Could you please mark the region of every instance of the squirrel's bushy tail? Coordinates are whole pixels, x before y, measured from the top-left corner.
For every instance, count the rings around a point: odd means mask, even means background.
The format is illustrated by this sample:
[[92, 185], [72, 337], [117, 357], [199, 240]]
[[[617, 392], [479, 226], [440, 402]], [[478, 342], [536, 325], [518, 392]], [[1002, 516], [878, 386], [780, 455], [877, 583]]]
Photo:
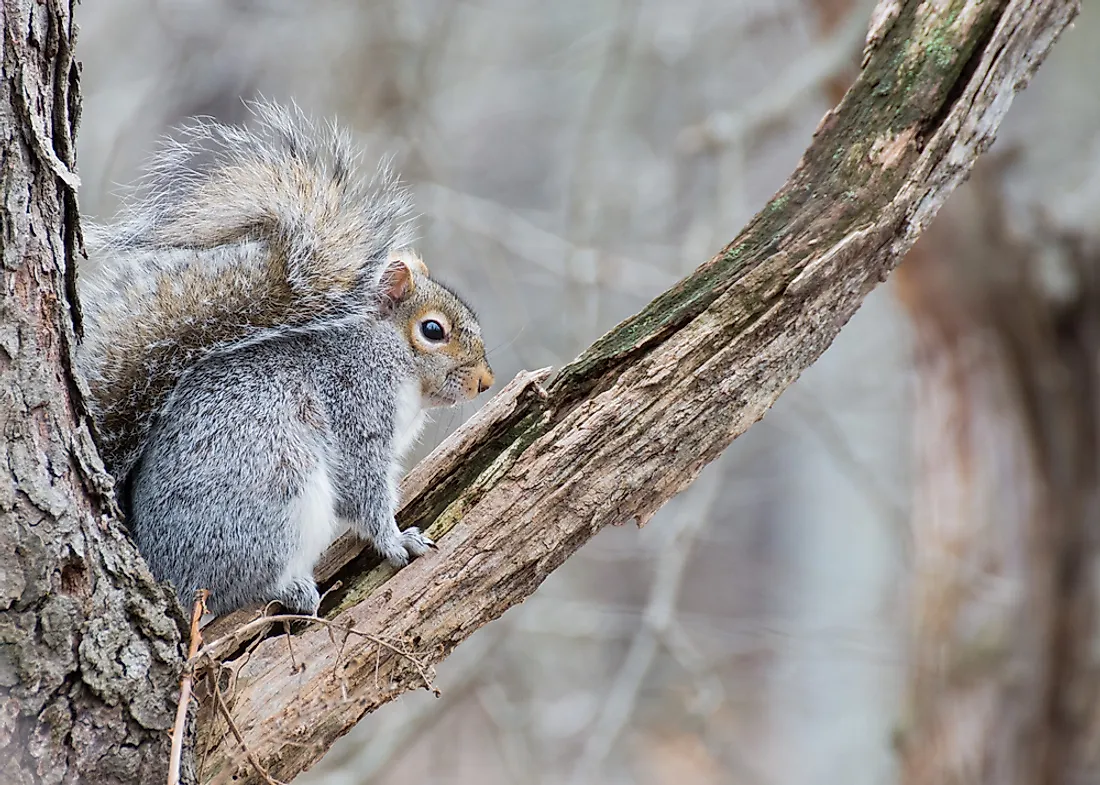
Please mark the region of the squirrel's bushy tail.
[[86, 320], [85, 338], [77, 359], [91, 386], [92, 404], [108, 466], [120, 479], [128, 473], [138, 455], [152, 417], [183, 373], [207, 355], [290, 330], [305, 329], [368, 313], [379, 303], [380, 279], [389, 255], [411, 243], [412, 204], [408, 193], [387, 166], [363, 168], [349, 135], [332, 125], [317, 125], [294, 106], [260, 103], [250, 105], [254, 121], [241, 127], [196, 120], [163, 146], [114, 224], [87, 228], [88, 260], [80, 266], [80, 292]]

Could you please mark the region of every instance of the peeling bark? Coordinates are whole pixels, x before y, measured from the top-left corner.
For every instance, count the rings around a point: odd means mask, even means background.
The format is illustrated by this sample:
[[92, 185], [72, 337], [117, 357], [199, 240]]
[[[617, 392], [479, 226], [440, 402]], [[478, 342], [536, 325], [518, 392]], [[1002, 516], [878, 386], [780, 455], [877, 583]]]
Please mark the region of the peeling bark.
[[0, 484], [0, 782], [10, 785], [37, 783], [144, 783], [162, 780], [167, 769], [168, 737], [181, 659], [180, 637], [174, 599], [154, 581], [114, 517], [110, 482], [93, 444], [71, 360], [80, 315], [72, 306], [74, 255], [80, 242], [76, 204], [73, 144], [79, 109], [78, 66], [72, 57], [73, 32], [71, 3], [4, 0], [0, 104], [0, 191], [4, 199], [0, 220], [3, 290], [0, 305], [0, 455], [5, 479]]
[[[1009, 105], [1078, 8], [1073, 0], [890, 2], [882, 2], [860, 75], [837, 108], [827, 114], [791, 179], [733, 242], [688, 278], [607, 334], [542, 388], [532, 379], [519, 380], [507, 401], [473, 422], [461, 448], [439, 450], [421, 466], [400, 517], [403, 525], [425, 526], [441, 548], [394, 575], [341, 542], [324, 571], [343, 585], [327, 605], [326, 616], [336, 624], [388, 639], [415, 657], [324, 627], [261, 641], [245, 655], [227, 657], [234, 722], [249, 750], [275, 777], [286, 780], [309, 766], [365, 713], [406, 690], [424, 685], [419, 665], [438, 661], [475, 630], [531, 594], [548, 574], [604, 525], [646, 520], [764, 413], [787, 386], [822, 353], [872, 288], [891, 271], [991, 141]], [[237, 740], [207, 710], [199, 744], [208, 764], [200, 776], [211, 781], [259, 781]], [[214, 631], [226, 631], [235, 620], [225, 620]]]

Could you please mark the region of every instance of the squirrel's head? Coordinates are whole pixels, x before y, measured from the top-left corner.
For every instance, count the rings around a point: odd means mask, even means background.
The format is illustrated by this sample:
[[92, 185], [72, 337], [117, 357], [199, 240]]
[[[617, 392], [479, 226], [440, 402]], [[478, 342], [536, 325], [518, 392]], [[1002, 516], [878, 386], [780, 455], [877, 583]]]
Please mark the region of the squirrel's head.
[[452, 406], [473, 399], [492, 385], [494, 377], [486, 356], [480, 326], [470, 308], [452, 291], [430, 278], [426, 267], [418, 255], [407, 249], [393, 253], [381, 281], [385, 298], [384, 311], [410, 346], [423, 397], [429, 406]]

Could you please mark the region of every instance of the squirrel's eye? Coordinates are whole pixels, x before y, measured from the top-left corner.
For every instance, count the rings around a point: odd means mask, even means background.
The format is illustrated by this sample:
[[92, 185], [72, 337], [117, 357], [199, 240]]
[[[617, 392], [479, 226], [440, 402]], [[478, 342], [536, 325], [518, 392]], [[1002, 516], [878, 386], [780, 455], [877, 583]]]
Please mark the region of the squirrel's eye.
[[420, 330], [424, 338], [430, 341], [436, 342], [445, 340], [445, 332], [443, 327], [438, 321], [429, 319], [421, 323]]

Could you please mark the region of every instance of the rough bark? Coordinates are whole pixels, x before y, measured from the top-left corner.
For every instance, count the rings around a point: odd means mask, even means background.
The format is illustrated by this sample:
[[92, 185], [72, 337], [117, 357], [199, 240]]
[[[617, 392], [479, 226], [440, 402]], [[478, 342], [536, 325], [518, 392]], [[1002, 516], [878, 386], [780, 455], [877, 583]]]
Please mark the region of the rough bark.
[[709, 263], [605, 336], [542, 389], [533, 379], [518, 379], [507, 400], [473, 424], [461, 447], [438, 453], [419, 469], [400, 520], [428, 527], [441, 549], [395, 575], [358, 557], [341, 567], [354, 549], [345, 548], [326, 568], [343, 583], [326, 613], [334, 625], [385, 638], [403, 651], [319, 625], [293, 637], [269, 637], [234, 657], [231, 645], [217, 645], [239, 741], [208, 709], [200, 741], [204, 779], [260, 781], [242, 748], [279, 779], [288, 779], [311, 764], [367, 711], [424, 682], [420, 668], [440, 660], [469, 634], [530, 594], [552, 570], [602, 527], [632, 519], [642, 523], [766, 411], [776, 398], [822, 352], [872, 288], [889, 273], [991, 141], [1015, 91], [1021, 88], [1078, 7], [1072, 0], [886, 2], [877, 7], [861, 73], [838, 107], [826, 115], [794, 175], [744, 231]]
[[909, 257], [899, 288], [916, 326], [919, 385], [915, 418], [920, 459], [913, 533], [913, 636], [910, 657], [910, 713], [898, 736], [907, 783], [1081, 783], [1095, 781], [1100, 761], [1096, 748], [1098, 662], [1095, 650], [1097, 565], [1098, 459], [1100, 412], [1100, 295], [1097, 284], [1100, 255], [1063, 236], [1015, 237], [1002, 211], [999, 183], [983, 175], [960, 196]]
[[129, 783], [162, 781], [167, 768], [168, 736], [181, 659], [180, 633], [173, 613], [174, 602], [153, 580], [113, 516], [109, 482], [92, 442], [81, 397], [71, 369], [72, 348], [80, 317], [70, 304], [74, 252], [79, 244], [72, 145], [79, 111], [78, 67], [73, 58], [72, 4], [62, 1], [4, 0], [0, 105], [0, 237], [3, 289], [0, 306], [0, 458], [5, 478], [0, 484], [0, 781], [8, 785], [72, 782]]

